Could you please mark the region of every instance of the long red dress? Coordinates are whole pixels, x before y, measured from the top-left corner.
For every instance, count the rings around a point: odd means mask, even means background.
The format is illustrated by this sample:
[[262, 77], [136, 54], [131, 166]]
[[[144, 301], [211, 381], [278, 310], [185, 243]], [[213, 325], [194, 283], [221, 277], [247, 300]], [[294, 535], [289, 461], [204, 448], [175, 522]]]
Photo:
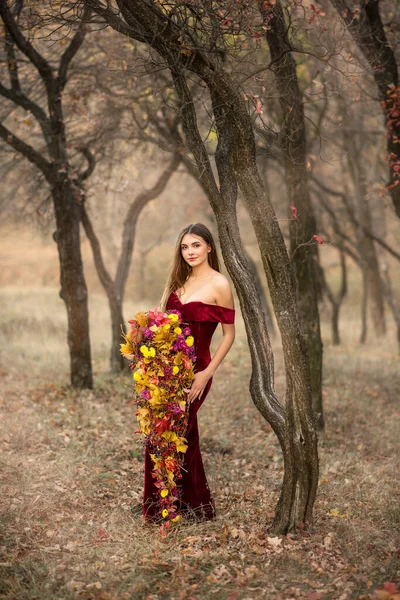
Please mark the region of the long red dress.
[[[190, 404], [188, 428], [185, 436], [188, 442], [188, 447], [184, 457], [184, 462], [182, 470], [182, 478], [178, 480], [178, 487], [180, 491], [180, 504], [179, 509], [181, 513], [189, 513], [199, 519], [212, 519], [215, 515], [214, 503], [207, 483], [200, 448], [197, 414], [211, 387], [212, 377], [208, 382], [201, 399], [197, 398]], [[204, 370], [211, 361], [210, 348], [211, 339], [218, 323], [233, 324], [236, 310], [220, 306], [208, 304], [198, 301], [194, 301], [183, 304], [174, 291], [169, 297], [166, 308], [168, 310], [176, 309], [180, 311], [184, 322], [190, 327], [194, 339], [196, 357], [195, 372]], [[158, 514], [157, 498], [157, 492], [152, 475], [152, 463], [149, 449], [145, 447], [145, 463], [144, 494], [142, 511], [147, 521]]]

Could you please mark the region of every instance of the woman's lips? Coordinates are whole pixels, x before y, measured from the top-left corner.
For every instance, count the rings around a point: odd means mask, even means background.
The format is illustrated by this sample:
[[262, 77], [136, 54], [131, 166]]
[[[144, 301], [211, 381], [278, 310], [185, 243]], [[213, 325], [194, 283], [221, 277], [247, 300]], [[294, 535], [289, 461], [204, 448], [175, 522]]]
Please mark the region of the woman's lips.
[[192, 261], [197, 259], [197, 257], [193, 258], [189, 258], [189, 261]]

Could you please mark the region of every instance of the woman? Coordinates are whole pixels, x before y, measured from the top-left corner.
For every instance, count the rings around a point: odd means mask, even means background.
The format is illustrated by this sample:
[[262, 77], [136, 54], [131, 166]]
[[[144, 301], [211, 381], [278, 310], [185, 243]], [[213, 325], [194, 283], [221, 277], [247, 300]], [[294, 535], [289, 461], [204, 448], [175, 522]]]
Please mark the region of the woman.
[[[214, 373], [232, 346], [235, 336], [234, 319], [235, 313], [232, 293], [227, 278], [219, 272], [219, 264], [215, 244], [211, 233], [206, 226], [197, 223], [188, 226], [182, 230], [179, 236], [172, 268], [161, 303], [163, 310], [177, 309], [190, 328], [195, 341], [196, 358], [195, 375], [191, 388], [188, 392], [189, 416], [188, 428], [185, 436], [188, 444], [178, 485], [180, 492], [180, 513], [189, 513], [200, 519], [212, 519], [215, 515], [215, 507], [206, 479], [200, 450], [197, 413], [209, 391]], [[157, 515], [157, 492], [152, 475], [152, 463], [149, 450], [146, 446], [145, 455], [145, 481], [143, 507], [143, 514], [148, 522]], [[218, 323], [222, 323], [223, 337], [212, 359], [210, 355], [210, 342]]]

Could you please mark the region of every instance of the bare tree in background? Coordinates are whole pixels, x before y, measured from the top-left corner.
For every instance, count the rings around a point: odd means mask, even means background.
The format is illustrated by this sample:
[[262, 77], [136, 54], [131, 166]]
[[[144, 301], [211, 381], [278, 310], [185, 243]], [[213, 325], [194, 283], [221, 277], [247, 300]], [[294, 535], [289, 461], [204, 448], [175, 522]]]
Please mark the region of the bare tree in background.
[[[1, 71], [0, 94], [12, 104], [14, 108], [19, 107], [30, 113], [35, 119], [41, 129], [43, 148], [37, 148], [16, 135], [7, 126], [5, 117], [0, 125], [0, 136], [4, 142], [36, 166], [44, 176], [51, 190], [57, 229], [54, 236], [59, 252], [61, 288], [60, 295], [66, 305], [68, 317], [68, 341], [70, 356], [72, 386], [80, 388], [91, 388], [93, 384], [89, 332], [87, 289], [83, 269], [80, 245], [81, 184], [89, 174], [89, 170], [82, 171], [77, 177], [73, 175], [68, 151], [63, 110], [63, 92], [67, 83], [70, 64], [82, 45], [86, 31], [85, 19], [90, 15], [88, 10], [84, 11], [82, 20], [61, 56], [59, 63], [56, 67], [36, 47], [23, 32], [28, 27], [23, 2], [16, 4], [13, 15], [6, 2], [0, 2], [0, 13], [5, 29], [4, 39], [7, 62]], [[35, 69], [45, 92], [46, 108], [27, 91], [32, 84], [25, 72]], [[9, 81], [7, 86], [6, 80], [7, 71]]]
[[130, 205], [123, 225], [122, 242], [121, 250], [119, 255], [115, 277], [112, 277], [109, 270], [105, 264], [99, 239], [95, 232], [93, 225], [86, 208], [82, 206], [82, 223], [92, 248], [95, 265], [100, 281], [106, 293], [110, 308], [112, 336], [110, 359], [111, 371], [116, 372], [123, 370], [126, 362], [120, 354], [121, 329], [124, 325], [123, 306], [125, 291], [135, 243], [137, 222], [142, 211], [148, 203], [158, 197], [165, 188], [170, 178], [179, 166], [181, 159], [180, 153], [175, 153], [169, 165], [162, 173], [153, 187], [138, 194]]
[[377, 0], [364, 0], [350, 3], [346, 0], [330, 0], [331, 4], [335, 7], [341, 19], [353, 38], [357, 46], [369, 65], [378, 88], [387, 130], [387, 150], [390, 175], [390, 181], [388, 187], [397, 216], [400, 217], [400, 121], [398, 117], [400, 106], [399, 72], [394, 49], [387, 38], [381, 14], [381, 3]]

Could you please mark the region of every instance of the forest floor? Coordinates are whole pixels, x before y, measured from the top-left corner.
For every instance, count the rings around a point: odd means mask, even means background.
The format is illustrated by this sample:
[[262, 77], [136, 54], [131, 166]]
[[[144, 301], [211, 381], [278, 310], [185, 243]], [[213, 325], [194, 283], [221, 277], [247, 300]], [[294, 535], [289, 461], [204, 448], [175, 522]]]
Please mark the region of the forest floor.
[[[143, 446], [134, 431], [137, 427], [128, 380], [106, 375], [107, 358], [94, 333], [96, 389], [76, 393], [67, 386], [63, 313], [49, 312], [43, 292], [29, 291], [30, 316], [23, 316], [21, 293], [11, 289], [3, 297], [1, 359], [1, 467], [0, 598], [24, 599], [163, 600], [331, 600], [400, 598], [395, 593], [400, 574], [399, 553], [400, 514], [398, 401], [400, 396], [399, 361], [393, 339], [359, 346], [348, 324], [344, 323], [345, 342], [337, 348], [325, 341], [324, 395], [326, 430], [319, 442], [321, 478], [312, 529], [278, 537], [268, 531], [282, 480], [282, 457], [276, 437], [252, 404], [248, 390], [250, 363], [243, 332], [239, 329], [237, 342], [214, 378], [213, 387], [199, 414], [201, 443], [207, 477], [216, 503], [217, 519], [196, 525], [182, 520], [162, 539], [156, 525], [143, 525], [140, 505], [143, 488]], [[276, 386], [280, 395], [284, 392], [283, 364], [279, 349], [276, 353]], [[94, 318], [99, 328], [102, 319]]]

